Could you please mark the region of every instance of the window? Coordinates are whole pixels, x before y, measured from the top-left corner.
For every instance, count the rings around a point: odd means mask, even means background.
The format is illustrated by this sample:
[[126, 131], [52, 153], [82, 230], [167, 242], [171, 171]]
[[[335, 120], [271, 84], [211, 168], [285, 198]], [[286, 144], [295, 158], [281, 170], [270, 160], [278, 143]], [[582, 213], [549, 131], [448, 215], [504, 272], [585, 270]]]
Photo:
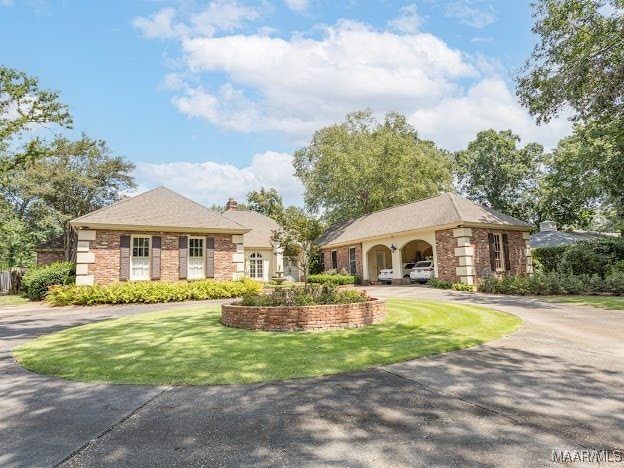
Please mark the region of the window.
[[194, 238], [189, 238], [188, 253], [188, 279], [203, 279], [205, 276], [204, 272], [205, 270], [204, 248], [205, 238]]
[[356, 251], [355, 247], [351, 247], [350, 249], [349, 247], [349, 257], [350, 273], [352, 274], [356, 274]]
[[320, 269], [323, 273], [325, 270], [325, 252], [321, 251], [319, 254], [319, 261]]
[[249, 260], [249, 277], [255, 279], [263, 279], [263, 260], [262, 256], [259, 252], [255, 252], [250, 255]]
[[132, 250], [130, 270], [130, 280], [150, 280], [150, 237], [132, 237]]
[[331, 263], [332, 269], [337, 270], [338, 266], [337, 257], [337, 252], [336, 250], [332, 250], [331, 253]]
[[493, 234], [493, 246], [495, 267], [495, 271], [504, 271], [504, 263], [502, 246], [503, 244], [502, 239], [500, 234]]

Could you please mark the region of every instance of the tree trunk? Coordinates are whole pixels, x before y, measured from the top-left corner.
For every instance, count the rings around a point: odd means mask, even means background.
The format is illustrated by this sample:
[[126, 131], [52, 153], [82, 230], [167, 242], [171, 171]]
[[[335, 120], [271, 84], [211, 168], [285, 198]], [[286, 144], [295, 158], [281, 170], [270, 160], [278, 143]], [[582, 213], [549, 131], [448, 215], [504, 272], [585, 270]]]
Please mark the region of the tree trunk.
[[75, 263], [76, 259], [77, 251], [77, 233], [73, 230], [68, 221], [66, 221], [64, 228], [64, 241], [65, 257], [65, 261], [71, 262]]

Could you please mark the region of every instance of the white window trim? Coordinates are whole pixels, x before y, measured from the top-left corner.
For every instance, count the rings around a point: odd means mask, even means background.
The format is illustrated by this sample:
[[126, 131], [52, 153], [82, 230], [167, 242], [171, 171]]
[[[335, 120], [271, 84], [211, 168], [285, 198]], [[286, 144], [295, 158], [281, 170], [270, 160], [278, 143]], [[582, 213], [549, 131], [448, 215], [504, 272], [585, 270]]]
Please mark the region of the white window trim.
[[[198, 236], [188, 236], [187, 257], [187, 279], [206, 279], [206, 254], [207, 242], [206, 237]], [[190, 243], [191, 239], [198, 239], [202, 240], [203, 249], [202, 254], [202, 276], [191, 276], [191, 269], [190, 258], [198, 258], [196, 257], [191, 257], [190, 254], [191, 250]]]
[[[493, 238], [494, 240], [493, 244], [494, 250], [495, 262], [497, 263], [495, 272], [505, 272], [505, 260], [504, 251], [503, 238], [502, 234], [498, 233], [493, 233]], [[498, 241], [499, 250], [497, 251], [495, 247]], [[496, 256], [498, 252], [498, 257]]]
[[[356, 247], [349, 247], [348, 251], [349, 261], [349, 266], [350, 274], [356, 274], [357, 268], [357, 252]], [[351, 272], [351, 266], [352, 262], [354, 265], [354, 268], [352, 268], [356, 271]], [[353, 250], [353, 262], [351, 260], [351, 253]]]
[[[334, 249], [330, 251], [330, 257], [331, 269], [333, 270], [337, 270], [338, 268], [338, 264], [337, 251], [338, 250]], [[333, 260], [334, 254], [335, 252], [336, 261], [334, 267], [334, 262]]]
[[[151, 281], [152, 265], [152, 235], [131, 235], [130, 244], [130, 262], [129, 281]], [[139, 257], [142, 258], [148, 258], [148, 273], [147, 278], [139, 278], [133, 277], [133, 261], [135, 257], [133, 256], [134, 242], [136, 238], [149, 238], [148, 257]]]
[[[256, 280], [264, 280], [264, 255], [260, 252], [252, 252], [248, 258], [249, 266], [249, 278]], [[252, 267], [251, 269], [252, 262], [260, 262], [262, 272], [260, 276], [257, 275], [258, 269], [258, 264], [256, 263], [254, 266], [255, 270], [255, 274], [256, 275], [252, 276]]]

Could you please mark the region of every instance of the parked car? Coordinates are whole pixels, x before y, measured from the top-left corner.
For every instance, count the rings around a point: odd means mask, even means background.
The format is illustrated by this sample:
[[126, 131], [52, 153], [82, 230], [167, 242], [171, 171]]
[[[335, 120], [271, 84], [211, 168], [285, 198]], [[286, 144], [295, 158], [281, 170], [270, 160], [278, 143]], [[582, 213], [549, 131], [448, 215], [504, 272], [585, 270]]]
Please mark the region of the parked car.
[[429, 261], [420, 261], [415, 264], [411, 270], [409, 276], [411, 281], [422, 283], [426, 283], [428, 281], [433, 278], [434, 272], [434, 266], [433, 261], [427, 260]]
[[407, 263], [403, 264], [403, 278], [409, 278], [410, 276], [411, 271], [415, 265], [414, 261], [410, 263]]
[[393, 270], [391, 269], [382, 269], [379, 274], [378, 277], [378, 281], [382, 283], [391, 284], [393, 276]]

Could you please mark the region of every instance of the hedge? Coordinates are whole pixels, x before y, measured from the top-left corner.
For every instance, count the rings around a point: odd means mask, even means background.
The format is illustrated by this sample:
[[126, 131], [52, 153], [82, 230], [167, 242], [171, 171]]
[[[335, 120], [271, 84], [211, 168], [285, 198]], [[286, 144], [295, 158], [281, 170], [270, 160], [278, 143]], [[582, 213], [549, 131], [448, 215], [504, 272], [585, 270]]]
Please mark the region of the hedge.
[[554, 272], [550, 273], [537, 273], [532, 276], [511, 276], [499, 278], [494, 277], [478, 281], [478, 292], [523, 295], [555, 295], [568, 294], [572, 295], [610, 293], [616, 295], [624, 295], [624, 272], [614, 271], [604, 279], [597, 275], [568, 275]]
[[336, 285], [353, 285], [361, 283], [361, 279], [359, 275], [349, 274], [329, 274], [320, 274], [308, 275], [308, 282], [310, 283], [323, 284], [328, 283]]
[[613, 265], [620, 261], [624, 260], [624, 238], [612, 238], [580, 242], [567, 246], [562, 256], [558, 270], [563, 273], [577, 275], [598, 275], [602, 278], [605, 278]]
[[532, 256], [536, 265], [540, 265], [544, 273], [556, 272], [558, 269], [562, 258], [567, 246], [557, 246], [555, 247], [543, 247], [532, 249]]
[[74, 264], [70, 262], [59, 262], [29, 269], [23, 276], [21, 280], [21, 291], [23, 295], [34, 301], [39, 301], [45, 298], [48, 293], [49, 287], [56, 285], [65, 285], [73, 282], [75, 273]]
[[80, 305], [110, 304], [147, 303], [156, 303], [178, 301], [232, 298], [257, 293], [262, 289], [262, 285], [258, 282], [245, 278], [238, 281], [224, 281], [220, 282], [211, 280], [180, 282], [140, 282], [118, 283], [108, 286], [95, 285], [91, 286], [59, 286], [51, 288], [45, 300], [54, 305], [67, 305], [71, 304]]

